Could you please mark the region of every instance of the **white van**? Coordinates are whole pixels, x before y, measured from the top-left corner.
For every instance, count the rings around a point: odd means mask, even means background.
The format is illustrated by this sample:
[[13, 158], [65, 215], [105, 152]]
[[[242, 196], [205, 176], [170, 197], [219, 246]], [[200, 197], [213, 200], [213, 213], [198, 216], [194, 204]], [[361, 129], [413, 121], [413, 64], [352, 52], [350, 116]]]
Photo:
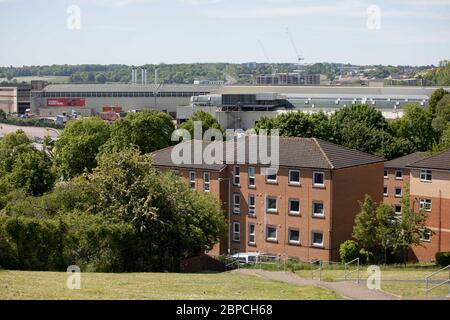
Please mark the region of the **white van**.
[[246, 253], [239, 253], [232, 255], [232, 258], [237, 260], [241, 264], [254, 264], [260, 261], [260, 257], [261, 253], [255, 252], [248, 252]]

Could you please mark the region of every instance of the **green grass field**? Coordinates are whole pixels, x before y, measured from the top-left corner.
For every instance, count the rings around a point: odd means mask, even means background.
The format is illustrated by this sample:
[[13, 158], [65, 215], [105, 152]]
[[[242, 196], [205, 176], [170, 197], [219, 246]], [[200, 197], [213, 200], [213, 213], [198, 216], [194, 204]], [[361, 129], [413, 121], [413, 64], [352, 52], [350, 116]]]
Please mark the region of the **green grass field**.
[[[421, 297], [425, 296], [426, 285], [423, 281], [426, 276], [439, 269], [438, 267], [423, 266], [422, 268], [417, 266], [408, 266], [404, 268], [387, 266], [381, 268], [381, 289], [399, 296], [406, 297]], [[344, 272], [343, 268], [324, 268], [322, 271], [322, 281], [339, 281], [344, 280]], [[449, 289], [449, 285], [444, 285], [429, 292], [429, 296], [438, 297], [442, 297], [446, 296], [450, 293]], [[449, 278], [448, 272], [443, 272], [432, 277], [431, 280], [438, 281], [443, 281]], [[311, 278], [312, 276], [311, 270], [297, 270], [296, 274], [303, 278]], [[361, 267], [359, 275], [361, 281], [365, 282], [369, 275], [366, 271], [366, 267]], [[357, 273], [353, 273], [349, 275], [350, 279], [356, 279]], [[318, 277], [318, 272], [315, 272], [316, 280]], [[412, 280], [417, 280], [417, 282], [408, 282]], [[353, 268], [348, 270], [355, 270], [354, 266]], [[434, 285], [431, 283], [430, 287]]]
[[81, 273], [81, 290], [70, 290], [66, 288], [67, 274], [63, 272], [36, 272], [14, 271], [0, 271], [0, 299], [168, 299], [172, 300], [183, 299], [254, 299], [258, 300], [269, 299], [303, 299], [307, 300], [324, 299], [340, 299], [341, 297], [335, 293], [315, 286], [307, 286], [301, 287], [263, 279], [255, 276], [247, 276], [234, 273], [190, 274], [170, 273], [139, 273], [119, 274]]

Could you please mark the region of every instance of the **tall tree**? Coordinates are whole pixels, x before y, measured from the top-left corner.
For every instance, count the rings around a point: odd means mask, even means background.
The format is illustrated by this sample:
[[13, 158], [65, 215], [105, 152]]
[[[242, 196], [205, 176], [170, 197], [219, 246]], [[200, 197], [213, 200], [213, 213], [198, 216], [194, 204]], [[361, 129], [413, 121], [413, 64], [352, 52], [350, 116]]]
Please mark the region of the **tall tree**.
[[167, 113], [146, 110], [142, 112], [130, 113], [127, 116], [116, 121], [111, 126], [111, 137], [106, 144], [102, 147], [102, 151], [106, 152], [110, 152], [128, 149], [133, 146], [137, 146], [142, 153], [149, 153], [166, 147], [172, 144], [171, 137], [175, 127], [173, 120]]
[[429, 104], [430, 110], [433, 115], [435, 115], [437, 105], [442, 98], [447, 94], [448, 94], [448, 91], [447, 91], [442, 88], [438, 88], [440, 89], [436, 89], [430, 97], [429, 100]]
[[202, 136], [209, 129], [215, 129], [220, 130], [223, 134], [223, 129], [215, 117], [208, 113], [203, 111], [198, 111], [193, 114], [193, 115], [189, 120], [181, 124], [181, 128], [187, 130], [190, 134], [193, 139], [194, 137], [194, 122], [201, 122], [202, 130]]
[[55, 147], [55, 161], [61, 173], [64, 177], [69, 179], [81, 174], [86, 170], [90, 171], [97, 166], [96, 156], [99, 152], [100, 147], [110, 138], [110, 129], [108, 124], [99, 118], [95, 117], [91, 118], [86, 118], [68, 123], [60, 135]]

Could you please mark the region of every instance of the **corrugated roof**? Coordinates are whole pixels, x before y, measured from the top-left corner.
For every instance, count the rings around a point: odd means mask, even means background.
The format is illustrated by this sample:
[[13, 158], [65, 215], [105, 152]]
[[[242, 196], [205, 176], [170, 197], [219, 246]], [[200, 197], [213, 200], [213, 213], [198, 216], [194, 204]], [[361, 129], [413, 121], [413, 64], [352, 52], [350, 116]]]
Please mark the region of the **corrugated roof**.
[[404, 169], [410, 164], [418, 161], [423, 159], [427, 157], [427, 153], [425, 152], [417, 152], [404, 156], [385, 162], [385, 168], [393, 168]]
[[[279, 165], [285, 167], [313, 168], [322, 169], [339, 169], [381, 162], [385, 161], [385, 159], [338, 145], [314, 138], [292, 138], [280, 137], [279, 142]], [[256, 164], [252, 159], [257, 159], [257, 165], [264, 163], [258, 154], [258, 148], [249, 148], [249, 146], [257, 142], [247, 137], [245, 139], [245, 151], [245, 158], [239, 160], [238, 156], [239, 142], [202, 142], [203, 148], [211, 144], [220, 144], [220, 148], [222, 148], [225, 162], [230, 164], [237, 163]], [[207, 170], [221, 170], [226, 166], [223, 164], [183, 164], [179, 165], [172, 162], [171, 154], [173, 147], [154, 152], [154, 165], [161, 166], [189, 168], [197, 168]], [[234, 157], [225, 151], [228, 147], [234, 150]], [[269, 147], [268, 156], [271, 157], [272, 151], [269, 140], [268, 145]], [[190, 140], [184, 144], [190, 144], [191, 150], [195, 150]], [[193, 159], [194, 152], [191, 152], [191, 159]]]
[[407, 167], [414, 168], [424, 168], [429, 169], [446, 170], [450, 170], [450, 149], [447, 150], [442, 152], [431, 156], [426, 158], [407, 165]]

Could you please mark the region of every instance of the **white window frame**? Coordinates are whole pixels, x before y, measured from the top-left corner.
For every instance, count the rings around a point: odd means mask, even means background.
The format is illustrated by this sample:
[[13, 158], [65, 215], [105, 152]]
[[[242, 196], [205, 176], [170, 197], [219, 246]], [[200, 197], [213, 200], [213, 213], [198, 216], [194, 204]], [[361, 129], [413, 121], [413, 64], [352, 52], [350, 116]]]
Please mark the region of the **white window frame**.
[[[208, 172], [204, 172], [203, 177], [203, 186], [204, 192], [210, 192], [210, 173]], [[208, 177], [207, 179], [205, 178]]]
[[[311, 244], [313, 247], [317, 247], [322, 248], [324, 247], [324, 237], [323, 232], [319, 231], [312, 231], [311, 236]], [[321, 234], [322, 236], [322, 241], [319, 245], [319, 243], [314, 243], [314, 234]]]
[[[300, 243], [300, 230], [297, 228], [288, 228], [288, 243], [290, 244], [299, 245]], [[297, 231], [298, 233], [298, 240], [291, 240], [291, 231]]]
[[[402, 206], [400, 205], [395, 205], [394, 206], [394, 212], [396, 215], [400, 215], [402, 210]], [[395, 210], [397, 209], [397, 206], [400, 208], [400, 211]]]
[[[241, 229], [240, 228], [240, 222], [233, 222], [233, 242], [240, 242], [240, 235], [241, 237], [240, 233]], [[236, 226], [238, 227], [238, 231], [236, 231]]]
[[[233, 213], [235, 214], [239, 214], [240, 212], [241, 197], [239, 193], [233, 193]], [[235, 200], [238, 199], [238, 201]]]
[[[256, 224], [254, 223], [249, 223], [248, 226], [248, 243], [252, 245], [255, 245], [256, 243]], [[250, 232], [251, 228], [252, 225], [253, 227], [253, 233]], [[251, 241], [251, 237], [253, 237], [253, 241]]]
[[[256, 185], [256, 168], [254, 167], [248, 167], [248, 186], [251, 187], [255, 187]], [[251, 169], [253, 170], [253, 174], [250, 173]], [[251, 182], [252, 178], [253, 180], [253, 185]]]
[[[266, 241], [269, 242], [277, 242], [278, 240], [278, 230], [276, 226], [274, 225], [266, 225]], [[269, 228], [271, 228], [275, 229], [275, 238], [269, 238]]]
[[[430, 199], [420, 199], [419, 202], [419, 206], [420, 210], [424, 210], [426, 212], [431, 212], [432, 210], [432, 200]], [[427, 208], [424, 206], [427, 205]]]
[[272, 183], [277, 183], [278, 179], [278, 172], [277, 172], [273, 175], [275, 175], [275, 181], [274, 179], [270, 179], [269, 180], [270, 172], [275, 170], [271, 168], [267, 168], [265, 174], [266, 172], [266, 183], [267, 183], [271, 184], [270, 183], [274, 184]]
[[[403, 180], [403, 170], [396, 170], [395, 173], [395, 179], [398, 180]], [[401, 173], [401, 177], [398, 177], [397, 174], [398, 173], [400, 172]]]
[[[313, 171], [313, 186], [316, 187], [325, 187], [325, 172], [321, 171]], [[315, 178], [316, 178], [316, 174], [321, 174], [323, 177], [323, 183], [316, 183]]]
[[[248, 215], [253, 216], [257, 215], [256, 214], [256, 196], [253, 194], [249, 194], [248, 201]], [[251, 205], [250, 199], [253, 198], [254, 203], [255, 204]]]
[[[270, 195], [266, 196], [266, 203], [265, 208], [267, 213], [277, 213], [278, 211], [278, 197], [276, 196], [268, 196]], [[269, 199], [274, 199], [276, 202], [276, 208], [274, 209], [269, 209]]]
[[[421, 169], [420, 172], [420, 181], [423, 182], [432, 182], [432, 170], [426, 169]], [[428, 174], [430, 177], [430, 179], [428, 179]]]
[[[300, 200], [297, 198], [289, 198], [288, 201], [288, 213], [291, 215], [300, 215]], [[291, 208], [291, 202], [292, 202], [294, 201], [298, 202], [299, 206], [299, 210], [297, 211], [292, 211]]]
[[[384, 186], [383, 192], [383, 196], [386, 197], [388, 197], [388, 187], [386, 186]], [[384, 192], [384, 189], [386, 189], [386, 192]]]
[[[189, 171], [189, 182], [191, 189], [195, 190], [196, 188], [196, 172], [194, 171]], [[192, 177], [193, 175], [193, 179]]]
[[[300, 185], [300, 179], [301, 181], [300, 173], [301, 175], [300, 170], [296, 170], [293, 169], [289, 170], [288, 183], [290, 185]], [[291, 178], [291, 173], [293, 172], [297, 172], [299, 177], [299, 181], [292, 181]]]
[[[233, 169], [233, 185], [235, 185], [239, 186], [240, 184], [240, 172], [241, 174], [240, 166], [234, 166]], [[239, 173], [239, 174], [236, 173], [238, 169]]]
[[[425, 242], [431, 242], [432, 232], [430, 229], [426, 228], [424, 229], [419, 229], [420, 237], [420, 241]], [[424, 236], [427, 235], [428, 235], [428, 239]]]
[[[315, 217], [321, 218], [325, 217], [325, 206], [324, 202], [320, 201], [313, 201], [312, 204], [312, 216]], [[324, 213], [320, 214], [315, 213], [315, 204], [321, 204], [323, 208], [323, 212]]]
[[384, 169], [384, 179], [388, 179], [388, 170], [386, 169]]
[[[397, 198], [402, 198], [403, 196], [403, 189], [398, 187], [396, 187], [395, 190], [394, 196]], [[400, 190], [400, 194], [398, 196], [397, 191]]]

